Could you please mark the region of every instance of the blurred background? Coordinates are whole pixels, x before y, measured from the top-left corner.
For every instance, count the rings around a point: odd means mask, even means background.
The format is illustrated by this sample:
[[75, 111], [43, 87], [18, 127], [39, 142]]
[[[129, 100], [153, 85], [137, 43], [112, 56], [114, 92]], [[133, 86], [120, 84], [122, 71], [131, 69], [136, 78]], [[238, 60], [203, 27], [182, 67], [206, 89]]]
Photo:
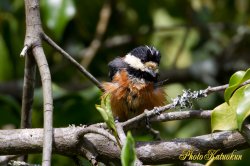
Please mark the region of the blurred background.
[[[168, 79], [168, 83], [165, 87], [169, 100], [182, 93], [183, 89], [199, 90], [211, 86], [227, 84], [232, 73], [249, 68], [250, 60], [250, 1], [246, 0], [138, 0], [93, 0], [89, 1], [67, 0], [41, 0], [41, 15], [44, 31], [100, 81], [109, 81], [107, 63], [117, 56], [123, 56], [135, 47], [142, 45], [151, 45], [155, 47], [161, 52], [162, 58], [160, 66], [160, 80]], [[25, 23], [24, 2], [20, 0], [0, 0], [0, 129], [7, 129], [18, 128], [20, 124], [20, 118], [22, 87], [24, 72], [24, 59], [19, 56], [23, 46], [25, 34]], [[103, 121], [96, 109], [94, 105], [99, 103], [101, 92], [88, 80], [67, 60], [44, 42], [44, 47], [51, 71], [53, 84], [54, 104], [54, 127], [66, 127], [70, 125], [90, 124]], [[204, 134], [211, 133], [210, 120], [183, 120], [154, 124], [155, 128], [159, 129], [164, 139], [192, 137]], [[37, 76], [34, 102], [32, 116], [32, 124], [34, 128], [43, 126], [41, 81], [37, 69]], [[212, 109], [219, 104], [224, 102], [222, 94], [216, 93], [198, 101], [194, 101], [194, 109]], [[243, 161], [215, 161], [212, 165], [246, 165], [249, 161], [250, 150], [240, 151], [243, 155]], [[72, 165], [72, 161], [65, 157], [53, 155], [53, 165]], [[31, 155], [29, 163], [40, 163], [41, 155]], [[152, 139], [147, 133], [135, 139], [147, 141]]]

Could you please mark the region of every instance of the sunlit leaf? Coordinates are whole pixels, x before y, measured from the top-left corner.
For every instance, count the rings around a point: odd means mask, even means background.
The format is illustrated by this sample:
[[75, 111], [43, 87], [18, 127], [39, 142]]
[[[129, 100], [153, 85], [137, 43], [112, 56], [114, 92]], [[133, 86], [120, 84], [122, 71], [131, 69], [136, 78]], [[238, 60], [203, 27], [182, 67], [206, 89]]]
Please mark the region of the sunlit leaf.
[[230, 79], [228, 88], [225, 90], [224, 97], [226, 102], [228, 103], [230, 98], [234, 92], [239, 86], [241, 84], [247, 80], [250, 79], [250, 69], [246, 70], [248, 71], [238, 71], [232, 75]]
[[96, 105], [96, 109], [97, 109], [106, 123], [108, 120], [108, 116], [106, 111], [104, 111], [106, 110], [102, 108], [101, 105]]
[[[239, 101], [239, 102], [237, 106], [236, 112], [237, 114], [237, 121], [239, 130], [241, 130], [242, 124], [246, 118], [250, 115], [250, 85], [248, 85], [243, 87], [242, 86], [243, 91], [241, 95], [244, 97]], [[235, 93], [241, 93], [237, 91], [236, 91]]]
[[107, 95], [103, 97], [101, 101], [101, 105], [96, 105], [96, 108], [100, 113], [106, 123], [110, 129], [111, 129], [116, 132], [115, 122], [112, 114], [110, 103], [110, 99], [109, 95]]
[[211, 120], [212, 131], [219, 130], [232, 130], [237, 129], [241, 130], [242, 123], [243, 123], [246, 118], [250, 115], [250, 101], [249, 103], [250, 95], [250, 85], [246, 85], [236, 90], [232, 97], [230, 98], [229, 102], [229, 106], [226, 102], [220, 105], [214, 109], [212, 113]]
[[72, 19], [75, 14], [75, 8], [73, 0], [43, 0], [41, 2], [43, 14], [47, 27], [53, 31], [53, 33], [58, 40], [59, 40], [68, 22]]
[[122, 166], [134, 166], [134, 165], [136, 158], [135, 142], [131, 134], [131, 132], [128, 132], [127, 135], [126, 141], [123, 147], [121, 152], [121, 156]]
[[227, 103], [223, 103], [215, 108], [212, 112], [211, 119], [211, 126], [213, 133], [216, 130], [232, 130], [237, 129], [237, 122], [236, 113]]

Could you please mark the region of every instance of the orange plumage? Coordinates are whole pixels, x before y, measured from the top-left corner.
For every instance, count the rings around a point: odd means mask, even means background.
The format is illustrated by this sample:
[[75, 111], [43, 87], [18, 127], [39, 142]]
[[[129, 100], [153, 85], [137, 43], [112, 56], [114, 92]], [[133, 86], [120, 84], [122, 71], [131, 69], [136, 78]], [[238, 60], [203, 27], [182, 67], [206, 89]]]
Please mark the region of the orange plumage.
[[105, 90], [104, 95], [110, 94], [111, 105], [113, 116], [120, 121], [124, 121], [131, 118], [144, 112], [145, 109], [152, 109], [157, 106], [161, 106], [165, 104], [165, 94], [163, 88], [155, 88], [153, 82], [148, 82], [136, 78], [132, 78], [127, 73], [126, 69], [122, 69], [113, 76], [112, 82], [107, 82], [102, 84]]

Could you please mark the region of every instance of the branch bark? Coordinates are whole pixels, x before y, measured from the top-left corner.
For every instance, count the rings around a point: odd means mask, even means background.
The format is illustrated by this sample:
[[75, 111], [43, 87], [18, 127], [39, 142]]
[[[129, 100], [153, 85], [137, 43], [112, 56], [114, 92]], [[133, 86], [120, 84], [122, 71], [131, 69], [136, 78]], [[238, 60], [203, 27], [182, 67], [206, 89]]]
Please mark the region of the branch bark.
[[[206, 154], [209, 149], [221, 149], [220, 152], [227, 153], [231, 152], [234, 150], [240, 150], [249, 147], [243, 136], [237, 131], [227, 131], [225, 132], [221, 132], [195, 137], [179, 139], [175, 139], [167, 141], [141, 142], [137, 142], [136, 147], [138, 158], [145, 164], [159, 164], [176, 162], [180, 161], [179, 157], [183, 152], [183, 151], [192, 149], [194, 154]], [[85, 134], [81, 141], [78, 141], [78, 133], [84, 132], [88, 128], [78, 127], [70, 127], [68, 128], [58, 128], [54, 129], [53, 146], [53, 152], [62, 155], [78, 155], [82, 156], [86, 152], [83, 150], [87, 149], [90, 150], [89, 147], [93, 147], [98, 155], [96, 157], [98, 161], [106, 162], [109, 161], [119, 162], [120, 156], [120, 149], [115, 143], [108, 138], [102, 135], [93, 133]], [[0, 155], [39, 153], [42, 151], [43, 137], [43, 129], [16, 129], [14, 130], [0, 130]]]
[[52, 143], [53, 129], [52, 131], [53, 107], [52, 91], [51, 84], [51, 78], [50, 73], [45, 55], [42, 46], [42, 35], [43, 31], [40, 16], [39, 0], [25, 0], [25, 4], [26, 26], [26, 33], [24, 47], [21, 53], [21, 56], [26, 55], [27, 51], [32, 53], [38, 66], [42, 82], [43, 93], [44, 117], [44, 126], [43, 159], [42, 166], [50, 166], [51, 162]]
[[51, 77], [50, 72], [46, 58], [42, 47], [38, 46], [33, 48], [33, 53], [35, 57], [39, 70], [41, 76], [43, 93], [44, 120], [44, 124], [43, 153], [43, 166], [50, 166], [51, 162], [52, 145], [53, 129], [53, 101], [52, 94]]
[[[23, 91], [22, 102], [21, 117], [21, 121], [20, 128], [30, 128], [32, 127], [31, 122], [32, 124], [32, 109], [34, 92], [35, 84], [36, 70], [36, 66], [34, 58], [31, 52], [29, 51], [27, 54], [25, 61], [25, 69], [24, 76]], [[22, 156], [21, 160], [27, 162], [28, 158], [28, 155], [24, 155], [26, 156]]]
[[20, 128], [31, 128], [31, 122], [32, 108], [34, 91], [35, 83], [36, 70], [36, 66], [35, 61], [33, 56], [29, 51], [28, 53], [25, 60], [25, 69], [24, 76], [23, 91], [22, 102], [21, 119], [21, 123]]
[[[182, 96], [176, 97], [178, 98], [173, 99], [173, 102], [164, 106], [158, 107], [156, 107], [151, 110], [146, 110], [141, 114], [126, 121], [122, 123], [122, 125], [125, 129], [126, 130], [129, 128], [135, 128], [136, 126], [140, 126], [141, 121], [145, 123], [146, 119], [147, 120], [151, 121], [152, 118], [153, 120], [152, 121], [166, 121], [163, 119], [170, 120], [171, 120], [171, 113], [162, 115], [161, 114], [168, 110], [175, 108], [178, 106], [182, 105], [182, 102], [190, 102], [190, 100], [206, 97], [210, 94], [216, 92], [222, 91], [226, 89], [228, 87], [228, 84], [224, 85], [213, 87], [209, 87], [203, 90], [196, 91], [190, 92], [184, 92], [184, 96], [185, 100], [182, 99]], [[181, 113], [178, 115], [178, 113], [174, 113], [177, 118], [180, 118], [180, 116], [183, 116], [183, 118], [187, 118], [192, 115], [189, 113], [194, 113], [192, 117], [194, 116], [201, 117], [207, 117], [207, 118], [211, 115], [208, 112], [204, 114], [203, 115], [197, 112], [198, 113], [191, 112], [187, 113], [183, 111], [185, 113]], [[246, 81], [240, 85], [240, 87], [250, 83], [250, 80]]]
[[44, 33], [42, 35], [44, 40], [52, 47], [56, 50], [72, 63], [76, 68], [94, 84], [102, 91], [104, 92], [104, 90], [100, 82], [90, 73], [82, 66], [71, 56], [61, 48], [48, 36]]

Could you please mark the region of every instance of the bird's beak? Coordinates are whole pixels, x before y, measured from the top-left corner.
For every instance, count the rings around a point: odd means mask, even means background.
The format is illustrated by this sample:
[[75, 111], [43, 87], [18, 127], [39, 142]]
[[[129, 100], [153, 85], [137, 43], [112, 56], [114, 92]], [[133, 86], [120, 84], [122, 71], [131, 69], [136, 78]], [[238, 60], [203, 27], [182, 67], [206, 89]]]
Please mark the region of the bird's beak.
[[151, 75], [151, 76], [155, 78], [156, 77], [158, 73], [157, 74], [154, 70], [150, 69], [148, 69], [145, 71]]
[[146, 62], [145, 65], [145, 71], [155, 78], [157, 77], [158, 73], [158, 65], [154, 62], [148, 61], [150, 62]]

